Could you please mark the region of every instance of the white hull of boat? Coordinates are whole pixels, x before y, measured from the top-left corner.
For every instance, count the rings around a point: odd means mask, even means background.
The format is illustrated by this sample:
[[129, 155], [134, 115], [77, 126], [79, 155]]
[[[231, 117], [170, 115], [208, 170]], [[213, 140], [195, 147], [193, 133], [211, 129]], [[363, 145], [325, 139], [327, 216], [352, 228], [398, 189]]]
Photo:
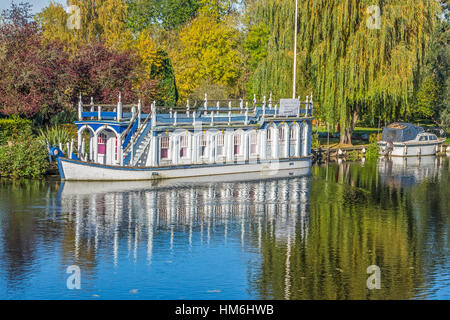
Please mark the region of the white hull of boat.
[[176, 187], [180, 188], [200, 185], [222, 183], [248, 182], [255, 181], [277, 179], [284, 179], [307, 176], [311, 173], [311, 168], [307, 168], [292, 170], [284, 170], [276, 172], [258, 172], [233, 174], [216, 176], [208, 176], [172, 179], [153, 180], [145, 181], [141, 180], [135, 181], [92, 181], [88, 182], [84, 181], [66, 181], [63, 183], [62, 196], [80, 195], [88, 195], [93, 194], [141, 190], [154, 189], [163, 189]]
[[58, 158], [58, 164], [59, 170], [62, 180], [71, 181], [122, 181], [145, 180], [168, 179], [196, 177], [201, 177], [219, 175], [226, 175], [248, 173], [257, 173], [262, 177], [276, 177], [278, 172], [282, 170], [295, 170], [309, 168], [311, 167], [311, 157], [303, 157], [301, 158], [295, 158], [267, 161], [263, 161], [255, 163], [203, 164], [195, 165], [185, 165], [161, 167], [131, 167], [113, 166], [90, 163], [64, 158]]
[[[392, 151], [390, 155], [396, 157], [411, 157], [435, 155], [438, 151], [444, 140], [437, 140], [432, 142], [413, 142], [397, 143], [393, 143]], [[379, 142], [378, 145], [380, 148], [380, 154], [384, 155], [384, 151], [386, 147], [386, 142]]]

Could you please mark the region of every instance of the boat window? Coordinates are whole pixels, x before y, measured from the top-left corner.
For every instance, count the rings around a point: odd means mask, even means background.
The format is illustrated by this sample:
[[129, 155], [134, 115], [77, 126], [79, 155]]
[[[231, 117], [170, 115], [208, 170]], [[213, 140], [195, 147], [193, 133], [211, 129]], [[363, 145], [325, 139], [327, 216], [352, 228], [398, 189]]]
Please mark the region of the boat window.
[[419, 139], [419, 141], [428, 141], [428, 136], [421, 136]]
[[169, 137], [161, 137], [161, 159], [168, 159], [169, 140]]
[[240, 153], [241, 137], [241, 135], [240, 134], [236, 134], [234, 137], [234, 155], [239, 155]]
[[297, 140], [296, 127], [292, 127], [290, 131], [290, 138], [291, 142], [294, 141], [296, 141]]
[[257, 136], [256, 132], [252, 133], [251, 132], [250, 139], [250, 153], [253, 155], [257, 153]]
[[188, 150], [188, 137], [186, 136], [180, 136], [180, 158], [184, 158], [188, 156], [187, 152]]
[[223, 134], [219, 134], [217, 137], [217, 155], [219, 156], [223, 155], [224, 147], [224, 136]]
[[105, 134], [101, 133], [98, 137], [98, 154], [105, 155], [106, 153], [106, 146], [107, 136]]
[[280, 142], [283, 142], [285, 139], [285, 131], [283, 127], [280, 127], [279, 130], [279, 138]]
[[200, 153], [201, 157], [205, 157], [206, 155], [207, 140], [207, 136], [206, 135], [202, 135], [200, 139]]
[[429, 136], [429, 140], [434, 140], [432, 141], [437, 140], [437, 137], [432, 135], [431, 135]]

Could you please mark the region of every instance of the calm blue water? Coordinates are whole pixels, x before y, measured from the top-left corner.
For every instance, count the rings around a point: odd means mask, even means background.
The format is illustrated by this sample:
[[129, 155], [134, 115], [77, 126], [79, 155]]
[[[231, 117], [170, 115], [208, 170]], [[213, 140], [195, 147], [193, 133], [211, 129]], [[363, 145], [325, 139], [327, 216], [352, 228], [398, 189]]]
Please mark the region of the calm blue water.
[[[5, 299], [438, 299], [450, 299], [450, 268], [449, 253], [450, 171], [448, 159], [423, 158], [426, 160], [384, 161], [377, 163], [344, 163], [312, 167], [312, 175], [253, 180], [254, 177], [242, 175], [222, 183], [217, 177], [205, 182], [173, 181], [152, 185], [148, 182], [130, 183], [61, 183], [57, 181], [20, 181], [0, 180], [0, 298]], [[366, 285], [368, 265], [377, 264], [381, 271], [381, 290], [369, 290]], [[73, 265], [80, 267], [81, 289], [68, 289], [66, 268]]]

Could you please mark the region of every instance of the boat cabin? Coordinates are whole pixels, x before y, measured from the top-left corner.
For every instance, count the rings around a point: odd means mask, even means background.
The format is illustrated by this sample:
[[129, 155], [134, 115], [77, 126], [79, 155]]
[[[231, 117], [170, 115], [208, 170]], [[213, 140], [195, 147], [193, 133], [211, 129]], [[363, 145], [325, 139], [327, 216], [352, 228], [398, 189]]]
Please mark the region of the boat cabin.
[[415, 140], [418, 141], [424, 142], [429, 141], [437, 141], [438, 139], [436, 135], [432, 133], [429, 133], [426, 132], [418, 134]]
[[386, 142], [404, 142], [412, 140], [415, 140], [418, 135], [419, 134], [424, 132], [423, 128], [407, 123], [393, 123], [388, 126], [384, 128], [382, 134], [381, 141]]
[[186, 107], [157, 107], [155, 102], [151, 105], [149, 113], [144, 113], [140, 101], [133, 105], [122, 105], [120, 95], [118, 105], [95, 105], [92, 99], [90, 105], [84, 106], [80, 97], [78, 108], [78, 121], [75, 122], [78, 128], [78, 158], [86, 162], [110, 165], [142, 167], [150, 167], [171, 166], [183, 164], [216, 164], [234, 162], [245, 162], [272, 159], [279, 159], [295, 157], [308, 157], [311, 152], [312, 113], [313, 109], [312, 95], [303, 102], [298, 99], [281, 100], [279, 104], [274, 104], [271, 97], [260, 102], [255, 98], [251, 101], [238, 100], [222, 101], [209, 101], [205, 94], [205, 100], [192, 106], [187, 102]]

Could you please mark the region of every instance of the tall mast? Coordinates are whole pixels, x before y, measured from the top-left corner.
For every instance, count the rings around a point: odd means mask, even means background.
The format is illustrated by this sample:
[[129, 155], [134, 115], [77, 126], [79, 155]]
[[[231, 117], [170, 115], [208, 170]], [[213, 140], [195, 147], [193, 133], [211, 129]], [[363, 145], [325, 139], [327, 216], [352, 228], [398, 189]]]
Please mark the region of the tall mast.
[[294, 57], [293, 76], [293, 99], [297, 98], [296, 97], [296, 75], [297, 55], [297, 39], [298, 13], [298, 0], [296, 0], [295, 6], [296, 4], [295, 11], [295, 21], [294, 40]]

